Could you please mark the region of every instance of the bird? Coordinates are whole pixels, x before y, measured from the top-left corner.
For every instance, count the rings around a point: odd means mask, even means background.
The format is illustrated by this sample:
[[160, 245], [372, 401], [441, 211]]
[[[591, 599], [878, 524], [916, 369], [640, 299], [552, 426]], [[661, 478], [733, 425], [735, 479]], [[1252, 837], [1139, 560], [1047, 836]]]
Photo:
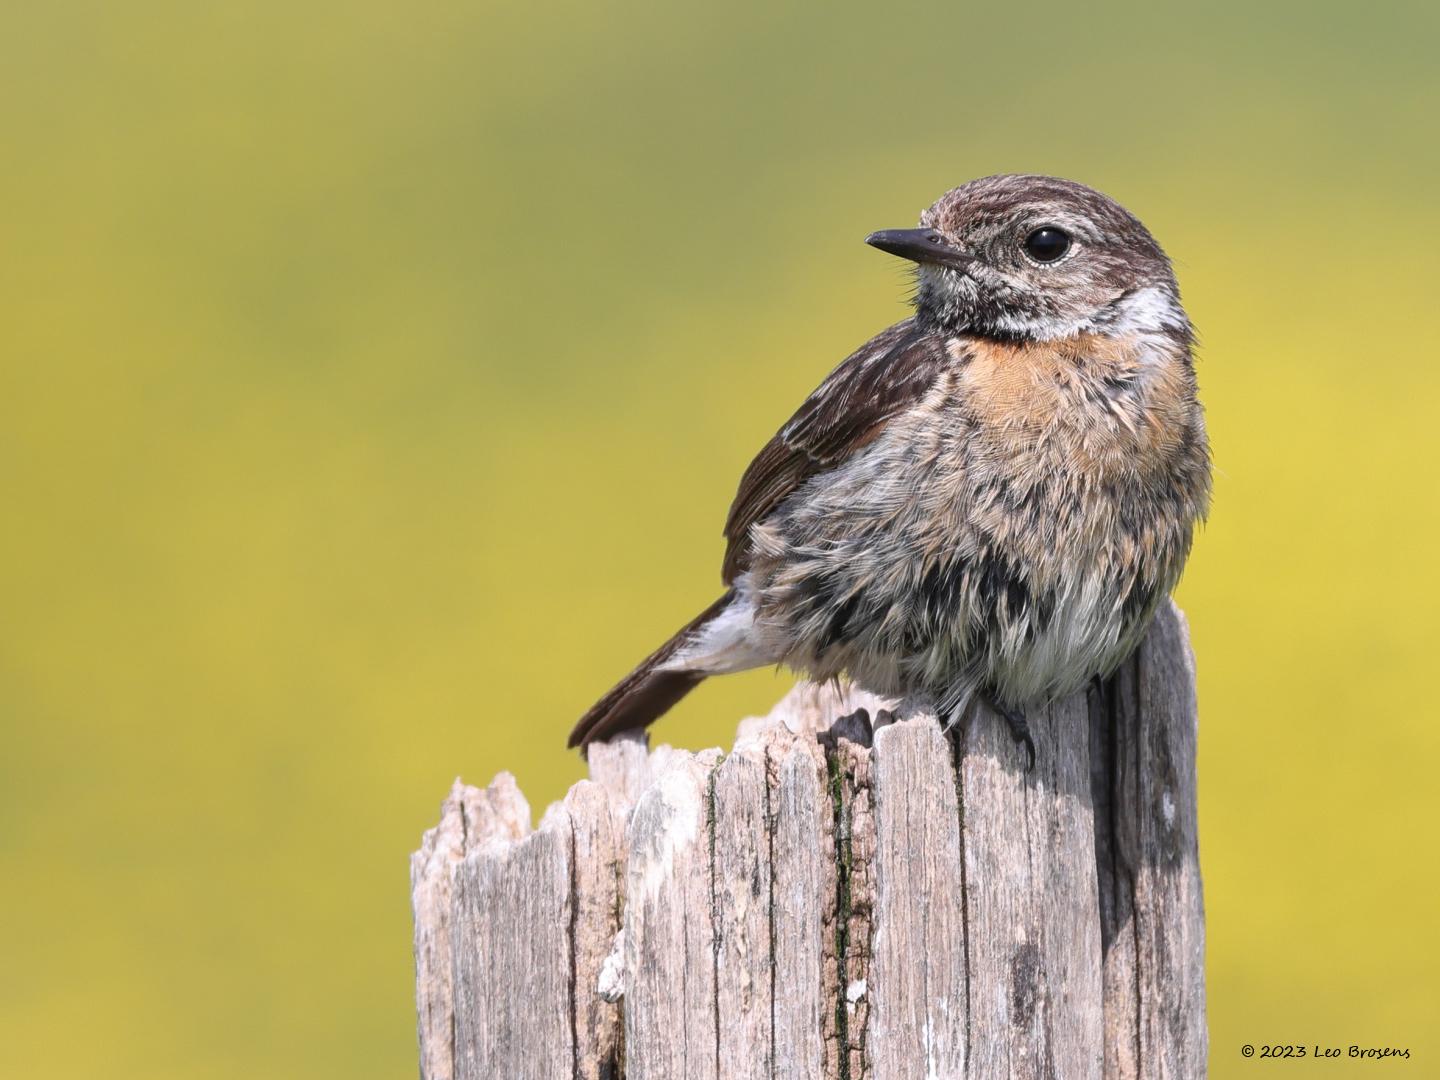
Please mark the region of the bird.
[[1137, 647], [1157, 607], [1177, 583], [1211, 498], [1211, 457], [1194, 365], [1195, 337], [1170, 260], [1140, 220], [1100, 191], [1070, 180], [1034, 174], [1004, 174], [975, 179], [947, 192], [921, 214], [918, 228], [874, 231], [865, 243], [914, 264], [913, 315], [873, 337], [833, 369], [744, 471], [724, 526], [723, 593], [636, 666], [581, 717], [568, 739], [575, 748], [649, 725], [707, 677], [779, 664], [815, 681], [841, 679], [912, 709], [931, 710], [951, 725], [976, 701], [993, 708], [1035, 762], [1027, 714], [1107, 676]]

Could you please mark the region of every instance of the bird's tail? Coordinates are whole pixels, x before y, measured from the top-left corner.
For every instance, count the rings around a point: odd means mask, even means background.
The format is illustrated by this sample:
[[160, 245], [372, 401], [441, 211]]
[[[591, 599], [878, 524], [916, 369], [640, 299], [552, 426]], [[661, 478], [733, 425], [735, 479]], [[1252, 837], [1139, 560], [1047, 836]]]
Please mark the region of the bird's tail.
[[707, 676], [708, 672], [696, 670], [663, 670], [663, 665], [700, 634], [734, 600], [734, 589], [728, 591], [677, 632], [643, 661], [590, 708], [579, 720], [569, 736], [568, 747], [586, 747], [592, 742], [606, 739], [620, 732], [646, 727], [667, 711]]

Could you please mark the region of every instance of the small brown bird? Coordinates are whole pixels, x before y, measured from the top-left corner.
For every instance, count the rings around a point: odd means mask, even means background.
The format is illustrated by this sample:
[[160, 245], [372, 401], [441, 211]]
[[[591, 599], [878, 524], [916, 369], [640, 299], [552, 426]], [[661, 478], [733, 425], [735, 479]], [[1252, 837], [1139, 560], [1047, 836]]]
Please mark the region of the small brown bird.
[[745, 471], [725, 526], [724, 593], [616, 685], [582, 717], [569, 738], [572, 747], [650, 724], [707, 676], [781, 663], [818, 681], [846, 674], [860, 687], [954, 720], [977, 697], [998, 711], [1034, 756], [1025, 713], [1111, 672], [1136, 647], [1157, 605], [1176, 584], [1210, 494], [1209, 452], [1192, 360], [1193, 335], [1168, 258], [1141, 222], [1109, 198], [1076, 182], [1036, 175], [999, 175], [972, 181], [941, 196], [913, 229], [874, 232], [866, 243], [918, 264], [914, 316], [880, 333], [834, 369]]

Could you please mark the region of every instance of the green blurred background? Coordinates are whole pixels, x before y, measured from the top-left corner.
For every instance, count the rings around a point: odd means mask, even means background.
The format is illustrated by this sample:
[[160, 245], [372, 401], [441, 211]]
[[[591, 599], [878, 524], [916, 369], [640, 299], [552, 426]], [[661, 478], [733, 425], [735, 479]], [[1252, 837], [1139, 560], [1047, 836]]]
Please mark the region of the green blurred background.
[[[836, 360], [906, 311], [904, 272], [859, 241], [870, 229], [907, 225], [944, 188], [998, 170], [1058, 172], [1100, 186], [1139, 213], [1174, 256], [1203, 344], [1200, 369], [1218, 464], [1214, 513], [1182, 587], [1202, 672], [1201, 792], [1214, 1076], [1260, 1075], [1242, 1041], [1411, 1046], [1406, 1076], [1440, 1075], [1435, 766], [1437, 369], [1432, 331], [1437, 178], [1435, 4], [1003, 5], [169, 3], [8, 4], [0, 18], [0, 356], [0, 1072], [9, 1077], [396, 1077], [415, 1071], [406, 859], [456, 772], [477, 783], [511, 768], [538, 810], [581, 773], [562, 741], [573, 719], [627, 666], [717, 592], [722, 514], [749, 457]], [[659, 737], [693, 747], [728, 741], [735, 717], [764, 709], [788, 683], [767, 672], [707, 686], [659, 726]], [[1363, 1071], [1345, 1061], [1289, 1068], [1334, 1078]]]

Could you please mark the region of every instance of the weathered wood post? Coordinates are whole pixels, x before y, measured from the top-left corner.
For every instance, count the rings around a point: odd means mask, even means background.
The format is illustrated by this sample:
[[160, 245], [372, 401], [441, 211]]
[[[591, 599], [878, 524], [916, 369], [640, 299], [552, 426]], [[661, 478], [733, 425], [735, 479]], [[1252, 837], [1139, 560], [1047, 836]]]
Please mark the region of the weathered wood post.
[[1038, 758], [1030, 773], [999, 719], [983, 716], [949, 741], [933, 717], [913, 718], [867, 734], [828, 729], [858, 705], [884, 705], [857, 692], [802, 683], [764, 719], [744, 722], [732, 751], [693, 754], [629, 739], [591, 749], [590, 773], [531, 830], [529, 806], [506, 773], [483, 790], [456, 785], [412, 862], [421, 1074], [424, 1080], [799, 1078], [914, 1080], [921, 1078], [1196, 1078], [1205, 1075], [1204, 927], [1196, 835], [1196, 716], [1192, 659], [1182, 615], [1167, 604], [1104, 704], [1081, 695], [1032, 717]]

